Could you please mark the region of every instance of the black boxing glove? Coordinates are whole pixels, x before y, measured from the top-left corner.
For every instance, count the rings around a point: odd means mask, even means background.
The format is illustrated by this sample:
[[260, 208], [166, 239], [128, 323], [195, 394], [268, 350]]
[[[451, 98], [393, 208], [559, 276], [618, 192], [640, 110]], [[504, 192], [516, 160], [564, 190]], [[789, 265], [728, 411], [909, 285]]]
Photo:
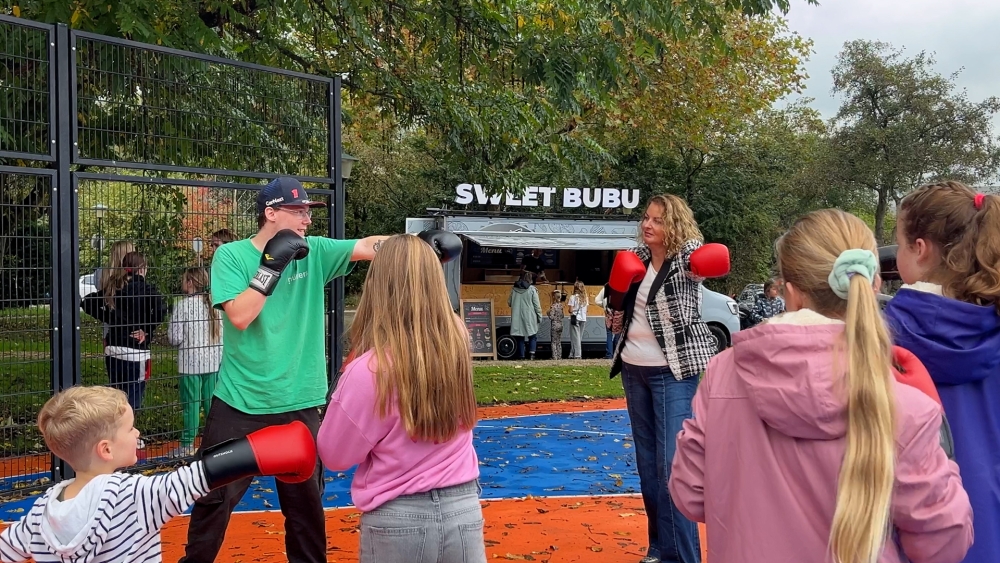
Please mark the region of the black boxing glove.
[[434, 250], [442, 264], [446, 263], [458, 257], [461, 253], [463, 244], [459, 236], [449, 231], [433, 229], [419, 233], [417, 236], [429, 244]]
[[308, 245], [305, 239], [290, 229], [285, 229], [276, 233], [266, 244], [262, 254], [258, 270], [250, 282], [250, 287], [266, 296], [271, 295], [279, 280], [282, 272], [292, 260], [300, 260], [308, 255]]

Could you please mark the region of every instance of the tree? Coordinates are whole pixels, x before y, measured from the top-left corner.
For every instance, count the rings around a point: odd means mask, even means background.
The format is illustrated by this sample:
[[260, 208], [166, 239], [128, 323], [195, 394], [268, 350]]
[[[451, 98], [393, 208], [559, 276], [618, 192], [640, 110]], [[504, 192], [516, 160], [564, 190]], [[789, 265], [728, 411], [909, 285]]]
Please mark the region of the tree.
[[1000, 110], [1000, 99], [993, 97], [973, 103], [964, 91], [957, 91], [955, 80], [957, 73], [945, 78], [933, 70], [934, 58], [922, 51], [912, 58], [904, 58], [902, 52], [885, 43], [857, 40], [846, 43], [833, 71], [834, 91], [845, 98], [832, 124], [833, 169], [839, 174], [838, 181], [843, 185], [853, 185], [872, 191], [875, 201], [875, 232], [879, 241], [885, 241], [885, 220], [890, 202], [898, 203], [907, 192], [926, 182], [941, 178], [948, 178], [974, 182], [987, 180], [995, 176], [1000, 159], [1000, 148], [992, 134], [991, 117]]
[[696, 177], [721, 147], [746, 128], [747, 123], [788, 93], [801, 91], [805, 75], [802, 65], [809, 54], [812, 43], [789, 31], [784, 21], [777, 17], [749, 17], [731, 13], [723, 30], [725, 47], [706, 37], [689, 38], [681, 41], [664, 38], [669, 47], [664, 53], [655, 54], [651, 49], [637, 49], [636, 67], [641, 72], [633, 76], [630, 86], [616, 94], [616, 103], [609, 112], [612, 124], [627, 125], [632, 132], [626, 141], [667, 151], [673, 155], [680, 167], [682, 192], [690, 205], [697, 206]]
[[201, 50], [332, 76], [343, 76], [354, 102], [389, 114], [404, 127], [418, 127], [439, 138], [448, 150], [448, 164], [495, 192], [520, 188], [526, 181], [524, 170], [531, 165], [560, 167], [570, 170], [591, 170], [609, 159], [606, 150], [588, 134], [574, 134], [584, 114], [614, 103], [611, 95], [624, 84], [631, 66], [629, 54], [640, 48], [659, 55], [668, 50], [668, 42], [700, 37], [724, 47], [731, 12], [761, 17], [776, 9], [788, 11], [789, 0], [581, 0], [559, 3], [520, 0], [423, 2], [403, 0], [388, 3], [365, 0], [286, 2], [271, 0], [203, 0], [195, 4], [173, 0], [75, 0], [71, 2], [24, 0], [16, 10], [33, 20], [70, 22], [74, 27], [182, 48]]

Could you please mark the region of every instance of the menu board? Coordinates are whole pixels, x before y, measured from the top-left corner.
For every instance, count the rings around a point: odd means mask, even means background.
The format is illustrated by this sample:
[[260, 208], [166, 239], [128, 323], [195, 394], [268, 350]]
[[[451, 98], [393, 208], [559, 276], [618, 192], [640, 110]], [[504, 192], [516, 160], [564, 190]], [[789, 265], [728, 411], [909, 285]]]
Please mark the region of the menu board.
[[[484, 247], [470, 241], [467, 250], [467, 265], [471, 267], [492, 268], [519, 268], [524, 256], [531, 253], [531, 249], [519, 248]], [[554, 269], [559, 267], [559, 250], [543, 250], [541, 254], [542, 261], [546, 269]]]
[[492, 299], [464, 299], [460, 301], [461, 316], [471, 336], [472, 350], [473, 357], [489, 357], [496, 360], [495, 340], [495, 325]]

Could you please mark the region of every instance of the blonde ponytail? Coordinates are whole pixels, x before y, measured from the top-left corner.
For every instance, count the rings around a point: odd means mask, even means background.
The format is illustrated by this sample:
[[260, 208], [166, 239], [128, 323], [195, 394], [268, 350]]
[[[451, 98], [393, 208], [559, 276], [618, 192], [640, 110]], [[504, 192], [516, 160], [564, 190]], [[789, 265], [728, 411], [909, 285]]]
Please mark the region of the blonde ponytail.
[[846, 386], [848, 395], [846, 449], [840, 472], [836, 506], [830, 537], [831, 550], [836, 563], [875, 563], [882, 552], [889, 528], [889, 512], [895, 473], [895, 407], [889, 361], [891, 347], [888, 333], [880, 315], [870, 282], [864, 276], [856, 275], [851, 279], [847, 303], [846, 328], [848, 363]]
[[877, 273], [876, 245], [871, 230], [859, 218], [839, 210], [828, 209], [810, 213], [797, 221], [788, 232], [777, 241], [776, 248], [782, 278], [807, 296], [812, 308], [823, 315], [844, 320], [847, 363], [844, 385], [847, 402], [846, 448], [840, 471], [835, 508], [829, 538], [830, 550], [835, 563], [876, 563], [883, 550], [890, 526], [890, 505], [895, 476], [895, 401], [890, 367], [891, 349], [889, 334], [879, 310], [872, 283]]

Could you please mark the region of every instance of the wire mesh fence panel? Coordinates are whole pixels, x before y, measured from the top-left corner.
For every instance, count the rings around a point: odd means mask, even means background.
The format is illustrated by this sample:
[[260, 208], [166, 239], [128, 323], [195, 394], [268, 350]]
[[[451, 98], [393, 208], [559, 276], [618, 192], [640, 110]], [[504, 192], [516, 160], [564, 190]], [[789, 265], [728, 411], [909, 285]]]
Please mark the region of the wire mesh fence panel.
[[[126, 392], [136, 411], [136, 428], [140, 430], [144, 446], [140, 466], [166, 463], [193, 455], [211, 397], [222, 354], [221, 315], [211, 305], [211, 263], [218, 246], [235, 242], [243, 244], [257, 232], [256, 188], [224, 188], [135, 181], [81, 180], [78, 187], [79, 248], [83, 315], [81, 319], [82, 376], [84, 384], [114, 385]], [[328, 209], [316, 209], [308, 233], [325, 236], [329, 228]]]
[[52, 237], [50, 195], [51, 177], [0, 172], [0, 390], [0, 495], [34, 487], [50, 480], [49, 458], [35, 423], [40, 408], [51, 395], [53, 387], [51, 342], [53, 334], [52, 307]]
[[338, 80], [297, 73], [87, 33], [0, 15], [0, 500], [73, 474], [69, 468], [48, 454], [35, 425], [39, 407], [57, 391], [76, 384], [111, 385], [124, 390], [136, 408], [136, 425], [144, 436], [139, 471], [191, 455], [205, 417], [197, 405], [209, 394], [221, 349], [218, 312], [210, 306], [211, 258], [219, 245], [248, 238], [258, 231], [255, 194], [270, 177], [289, 174], [302, 180], [314, 199], [326, 199], [329, 208], [314, 209], [309, 234], [332, 234], [333, 211], [334, 153], [340, 152]]
[[52, 154], [50, 91], [52, 74], [50, 30], [2, 20], [0, 24], [0, 155], [35, 155], [45, 158]]
[[173, 167], [184, 167], [320, 177], [326, 177], [329, 152], [329, 105], [330, 81], [241, 65], [130, 43], [112, 42], [87, 35], [78, 35], [76, 53], [79, 157], [83, 159]]

